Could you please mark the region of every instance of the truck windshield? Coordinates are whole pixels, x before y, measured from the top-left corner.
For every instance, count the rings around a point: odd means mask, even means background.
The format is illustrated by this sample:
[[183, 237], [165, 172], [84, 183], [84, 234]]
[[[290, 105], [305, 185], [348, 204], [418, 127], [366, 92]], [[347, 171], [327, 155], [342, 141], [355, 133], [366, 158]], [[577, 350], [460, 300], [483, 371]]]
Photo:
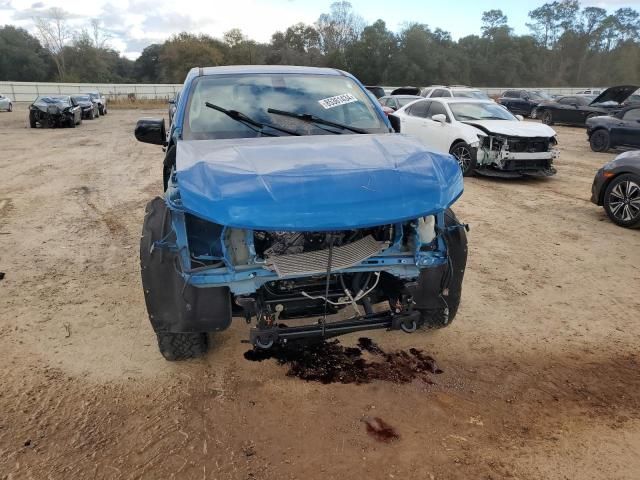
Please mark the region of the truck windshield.
[[338, 124], [343, 124], [368, 133], [381, 133], [389, 131], [369, 96], [355, 81], [348, 77], [342, 76], [303, 74], [241, 74], [206, 76], [195, 79], [188, 103], [183, 125], [183, 136], [185, 140], [204, 139], [243, 138], [259, 136], [256, 131], [220, 112], [207, 107], [205, 101], [226, 109], [241, 112], [257, 122], [279, 126], [303, 135], [332, 134], [320, 125], [297, 118], [269, 113], [268, 109], [311, 115]]

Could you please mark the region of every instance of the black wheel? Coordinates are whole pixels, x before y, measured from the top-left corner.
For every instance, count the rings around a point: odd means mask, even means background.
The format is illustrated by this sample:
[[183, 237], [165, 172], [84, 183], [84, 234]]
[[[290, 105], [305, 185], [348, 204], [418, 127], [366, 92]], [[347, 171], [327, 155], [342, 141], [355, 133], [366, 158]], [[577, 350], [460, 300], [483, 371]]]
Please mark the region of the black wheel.
[[159, 349], [164, 358], [169, 361], [179, 361], [202, 356], [207, 353], [208, 345], [208, 336], [204, 333], [175, 333], [159, 332], [156, 333]]
[[540, 117], [543, 123], [547, 125], [553, 125], [554, 123], [553, 117], [552, 113], [548, 110], [544, 110], [541, 115]]
[[[467, 261], [467, 239], [465, 230], [461, 227], [448, 231], [443, 235], [449, 254], [449, 265], [443, 292], [440, 296], [440, 308], [421, 309], [421, 322], [424, 327], [434, 329], [448, 327], [455, 318], [461, 300], [462, 284]], [[450, 227], [460, 223], [452, 210], [448, 209], [445, 213], [445, 226]]]
[[9, 102], [8, 111], [8, 112], [12, 112], [13, 107], [11, 102], [10, 104]]
[[537, 115], [537, 107], [532, 107], [532, 108], [529, 113], [529, 117], [532, 119], [535, 119]]
[[465, 142], [458, 142], [451, 147], [450, 152], [457, 160], [464, 176], [473, 176], [476, 166], [476, 159], [477, 151]]
[[592, 151], [597, 152], [606, 152], [610, 147], [610, 135], [607, 129], [599, 129], [592, 133], [589, 140]]
[[613, 222], [620, 226], [628, 228], [640, 228], [640, 176], [632, 174], [623, 174], [614, 178], [608, 186], [605, 192], [603, 204], [606, 213]]
[[30, 128], [36, 128], [37, 126], [37, 122], [33, 117], [31, 114], [29, 117], [29, 122]]
[[92, 120], [95, 118], [94, 110], [92, 109], [89, 115], [89, 119]]
[[256, 340], [256, 346], [261, 349], [266, 350], [267, 350], [273, 347], [274, 343], [274, 341], [272, 337], [265, 337], [259, 336]]
[[140, 259], [142, 282], [147, 310], [151, 325], [158, 336], [158, 345], [164, 357], [169, 360], [181, 360], [204, 354], [208, 348], [208, 333], [227, 329], [232, 318], [231, 299], [228, 287], [197, 288], [185, 282], [184, 278], [176, 271], [178, 253], [156, 246], [156, 241], [163, 240], [169, 242], [175, 241], [175, 234], [172, 230], [171, 213], [163, 198], [157, 197], [147, 204], [140, 245]]
[[413, 321], [406, 323], [402, 323], [400, 326], [401, 330], [406, 333], [412, 333], [416, 331], [418, 327], [417, 323], [414, 321]]
[[70, 120], [69, 127], [71, 128], [75, 128], [77, 124], [78, 123], [76, 123], [74, 118], [71, 118]]

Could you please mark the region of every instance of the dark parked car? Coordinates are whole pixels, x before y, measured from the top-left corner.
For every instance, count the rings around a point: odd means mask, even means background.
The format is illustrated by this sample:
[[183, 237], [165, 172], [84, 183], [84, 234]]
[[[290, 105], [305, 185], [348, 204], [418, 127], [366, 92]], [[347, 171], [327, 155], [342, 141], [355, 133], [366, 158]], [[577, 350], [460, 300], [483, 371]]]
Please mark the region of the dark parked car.
[[385, 96], [385, 92], [382, 86], [366, 86], [365, 88], [372, 93], [376, 98], [380, 98], [384, 96]]
[[640, 94], [636, 93], [636, 94], [631, 95], [624, 103], [625, 106], [631, 106], [640, 105]]
[[640, 105], [625, 108], [611, 115], [605, 116], [600, 116], [589, 118], [586, 123], [587, 127], [587, 132], [591, 148], [594, 152], [605, 152], [611, 148], [622, 146], [640, 148]]
[[553, 101], [553, 98], [545, 92], [538, 90], [515, 89], [505, 91], [500, 98], [498, 98], [497, 102], [505, 107], [514, 114], [519, 114], [533, 118], [536, 118], [536, 109], [539, 104], [544, 101]]
[[82, 112], [80, 106], [76, 104], [70, 96], [61, 95], [55, 96], [39, 96], [29, 107], [29, 121], [31, 128], [42, 127], [69, 127], [73, 128], [82, 122]]
[[397, 88], [392, 91], [391, 91], [390, 95], [394, 96], [399, 95], [413, 95], [417, 96], [420, 95], [421, 89], [417, 87], [409, 86], [404, 86], [406, 87], [401, 87]]
[[421, 99], [424, 97], [413, 95], [392, 95], [386, 96], [378, 99], [382, 106], [390, 108], [395, 111], [412, 102], [419, 99]]
[[[467, 254], [466, 230], [448, 208], [463, 194], [462, 174], [454, 156], [430, 152], [415, 138], [394, 134], [378, 103], [352, 75], [334, 69], [275, 65], [193, 68], [187, 75], [168, 136], [162, 119], [141, 119], [134, 130], [137, 140], [167, 147], [164, 164], [165, 194], [148, 203], [140, 246], [142, 282], [150, 321], [156, 333], [160, 350], [167, 360], [178, 360], [204, 354], [208, 347], [208, 334], [229, 328], [234, 310], [242, 311], [247, 322], [256, 321], [249, 340], [259, 349], [302, 339], [323, 339], [361, 330], [382, 329], [411, 332], [419, 328], [443, 328], [452, 322], [458, 309]], [[327, 317], [341, 310], [351, 314], [346, 321]]]
[[589, 96], [579, 95], [570, 95], [561, 97], [553, 101], [549, 101], [541, 102], [538, 106], [536, 116], [542, 120], [544, 124], [551, 125], [558, 123], [576, 125], [585, 125], [588, 118], [614, 113], [624, 107], [621, 105], [639, 88], [636, 86], [617, 86], [609, 88], [595, 98]]
[[618, 225], [628, 228], [640, 228], [640, 150], [624, 152], [607, 164], [596, 173], [592, 187], [592, 193], [591, 202], [604, 207], [606, 213], [612, 221]]
[[88, 119], [92, 120], [100, 115], [99, 110], [98, 104], [93, 102], [89, 96], [90, 95], [75, 95], [70, 97], [81, 109], [83, 119]]

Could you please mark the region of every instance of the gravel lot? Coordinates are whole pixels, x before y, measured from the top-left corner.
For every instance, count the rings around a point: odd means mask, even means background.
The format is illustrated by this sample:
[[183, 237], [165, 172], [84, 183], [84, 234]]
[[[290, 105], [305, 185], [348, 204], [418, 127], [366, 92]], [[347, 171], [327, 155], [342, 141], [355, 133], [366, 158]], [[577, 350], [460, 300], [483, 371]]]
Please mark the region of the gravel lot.
[[[435, 384], [420, 381], [404, 384], [376, 381], [364, 385], [320, 384], [286, 376], [287, 369], [273, 361], [245, 361], [247, 326], [238, 318], [231, 329], [215, 337], [214, 349], [203, 359], [179, 364], [165, 362], [158, 352], [145, 312], [138, 271], [138, 244], [145, 203], [161, 191], [161, 148], [135, 143], [132, 132], [137, 117], [164, 114], [165, 110], [120, 110], [71, 130], [27, 129], [25, 106], [12, 113], [0, 113], [0, 271], [7, 273], [0, 283], [0, 479], [70, 479], [89, 478], [318, 479], [637, 479], [640, 471], [640, 296], [640, 232], [617, 228], [589, 200], [592, 175], [614, 155], [591, 153], [583, 129], [557, 127], [562, 152], [556, 178], [510, 181], [472, 177], [455, 209], [460, 218], [471, 225], [469, 262], [459, 316], [449, 329], [412, 335], [378, 332], [368, 335], [387, 351], [417, 347], [434, 356], [445, 373], [431, 376]], [[368, 435], [362, 416], [378, 416], [397, 430], [400, 439], [385, 444]], [[346, 336], [341, 343], [354, 346], [358, 336]]]

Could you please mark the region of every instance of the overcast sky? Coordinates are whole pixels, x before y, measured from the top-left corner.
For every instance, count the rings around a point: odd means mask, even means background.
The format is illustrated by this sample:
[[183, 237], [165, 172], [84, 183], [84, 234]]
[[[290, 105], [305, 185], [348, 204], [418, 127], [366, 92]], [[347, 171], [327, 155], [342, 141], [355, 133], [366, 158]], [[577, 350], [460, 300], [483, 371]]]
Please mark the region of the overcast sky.
[[[164, 0], [40, 0], [0, 0], [0, 24], [14, 24], [33, 31], [33, 17], [51, 7], [60, 7], [71, 14], [73, 25], [79, 27], [87, 24], [91, 18], [100, 18], [112, 36], [109, 45], [134, 60], [144, 47], [153, 42], [160, 42], [173, 34], [185, 31], [196, 33], [206, 33], [215, 37], [221, 37], [222, 33], [234, 27], [241, 28], [250, 38], [260, 41], [268, 41], [275, 30], [282, 30], [298, 22], [313, 23], [321, 13], [328, 11], [333, 0], [185, 0], [179, 2]], [[405, 21], [425, 23], [434, 28], [439, 27], [452, 33], [454, 38], [480, 33], [480, 19], [483, 11], [499, 8], [509, 17], [509, 24], [518, 33], [527, 33], [528, 11], [547, 2], [538, 0], [528, 1], [458, 0], [454, 1], [436, 0], [351, 0], [354, 10], [370, 23], [381, 17], [389, 28], [397, 32]], [[595, 0], [583, 1], [583, 5], [596, 5], [612, 10], [621, 7], [630, 7], [640, 10], [640, 0]]]

